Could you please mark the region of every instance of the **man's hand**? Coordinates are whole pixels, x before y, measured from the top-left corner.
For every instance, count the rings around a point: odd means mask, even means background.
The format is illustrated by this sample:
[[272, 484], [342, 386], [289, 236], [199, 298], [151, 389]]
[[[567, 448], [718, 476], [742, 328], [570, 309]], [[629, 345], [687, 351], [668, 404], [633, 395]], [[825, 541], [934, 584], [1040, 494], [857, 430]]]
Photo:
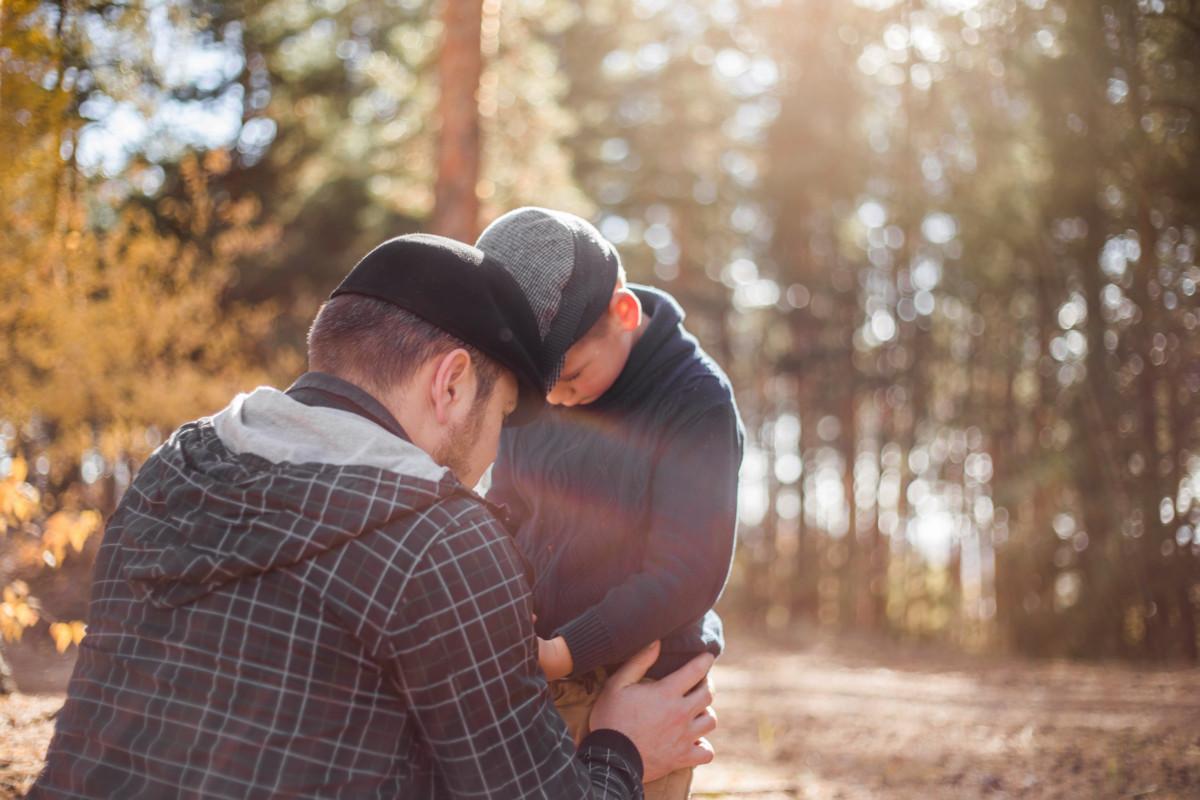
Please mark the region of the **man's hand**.
[[675, 770], [711, 762], [714, 756], [712, 747], [703, 737], [716, 728], [716, 713], [711, 709], [712, 693], [707, 675], [714, 661], [711, 653], [697, 656], [677, 671], [658, 681], [639, 683], [658, 657], [660, 645], [656, 642], [639, 653], [610, 677], [591, 714], [590, 730], [613, 729], [632, 739], [642, 757], [646, 783], [661, 777]]
[[538, 638], [538, 656], [539, 664], [546, 676], [547, 680], [554, 680], [565, 677], [573, 671], [573, 658], [563, 636], [559, 636], [549, 640]]

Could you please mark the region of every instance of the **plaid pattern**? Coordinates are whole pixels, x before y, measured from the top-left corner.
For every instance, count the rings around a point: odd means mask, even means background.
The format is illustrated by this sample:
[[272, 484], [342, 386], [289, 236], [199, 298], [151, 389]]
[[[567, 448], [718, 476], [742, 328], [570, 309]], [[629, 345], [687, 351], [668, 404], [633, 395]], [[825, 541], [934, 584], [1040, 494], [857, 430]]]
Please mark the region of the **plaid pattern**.
[[536, 660], [529, 591], [513, 544], [478, 498], [451, 478], [431, 482], [368, 466], [274, 463], [249, 453], [233, 454], [206, 420], [185, 425], [146, 463], [108, 524], [97, 562], [88, 630], [43, 772], [29, 796], [106, 798], [217, 797], [426, 798], [457, 797], [640, 797], [640, 770], [610, 731], [586, 740], [578, 753], [552, 705]]

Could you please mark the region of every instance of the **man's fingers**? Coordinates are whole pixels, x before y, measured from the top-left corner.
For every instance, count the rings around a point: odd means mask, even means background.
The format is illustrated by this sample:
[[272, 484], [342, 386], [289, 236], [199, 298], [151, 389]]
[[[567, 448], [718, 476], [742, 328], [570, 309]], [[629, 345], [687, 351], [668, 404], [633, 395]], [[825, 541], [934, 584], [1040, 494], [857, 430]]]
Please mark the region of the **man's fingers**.
[[718, 719], [715, 710], [710, 707], [704, 709], [700, 714], [693, 718], [689, 726], [689, 736], [699, 739], [714, 731], [718, 724]]
[[625, 687], [636, 683], [643, 678], [645, 674], [658, 658], [660, 647], [659, 641], [655, 641], [635, 655], [615, 672], [608, 682], [619, 687]]
[[700, 713], [705, 708], [712, 705], [714, 699], [710, 679], [706, 679], [684, 697], [688, 704], [688, 710], [693, 716]]
[[678, 696], [682, 697], [703, 680], [713, 665], [715, 658], [711, 653], [703, 653], [688, 662], [678, 670], [663, 678], [661, 682], [668, 687]]
[[687, 756], [687, 760], [685, 766], [697, 766], [711, 763], [715, 757], [715, 753], [711, 744], [706, 738], [699, 738], [692, 746]]

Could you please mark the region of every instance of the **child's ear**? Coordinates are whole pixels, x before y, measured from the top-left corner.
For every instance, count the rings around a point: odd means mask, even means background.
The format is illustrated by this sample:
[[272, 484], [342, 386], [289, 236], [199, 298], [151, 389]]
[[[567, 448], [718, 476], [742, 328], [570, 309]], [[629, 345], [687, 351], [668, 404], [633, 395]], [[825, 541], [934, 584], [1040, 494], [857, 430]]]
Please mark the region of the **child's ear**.
[[609, 312], [618, 323], [621, 330], [630, 331], [637, 329], [642, 321], [642, 308], [639, 300], [633, 292], [625, 287], [619, 287], [614, 293], [610, 302]]

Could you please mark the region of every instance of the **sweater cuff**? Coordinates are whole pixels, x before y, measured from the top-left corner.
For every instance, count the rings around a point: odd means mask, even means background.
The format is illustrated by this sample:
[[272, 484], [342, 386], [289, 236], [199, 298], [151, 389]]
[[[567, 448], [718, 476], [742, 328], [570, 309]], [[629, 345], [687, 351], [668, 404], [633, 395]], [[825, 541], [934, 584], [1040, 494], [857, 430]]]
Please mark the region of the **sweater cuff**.
[[[591, 761], [589, 755], [594, 755], [596, 750], [606, 750], [623, 760], [635, 773], [631, 776], [636, 784], [641, 784], [644, 774], [644, 765], [640, 754], [633, 742], [624, 734], [612, 729], [601, 729], [590, 732], [580, 743], [578, 752], [585, 761]], [[610, 758], [601, 759], [611, 762]]]
[[563, 637], [570, 651], [573, 663], [572, 677], [582, 676], [601, 666], [614, 661], [612, 640], [606, 626], [595, 609], [590, 609], [556, 630], [554, 635]]

